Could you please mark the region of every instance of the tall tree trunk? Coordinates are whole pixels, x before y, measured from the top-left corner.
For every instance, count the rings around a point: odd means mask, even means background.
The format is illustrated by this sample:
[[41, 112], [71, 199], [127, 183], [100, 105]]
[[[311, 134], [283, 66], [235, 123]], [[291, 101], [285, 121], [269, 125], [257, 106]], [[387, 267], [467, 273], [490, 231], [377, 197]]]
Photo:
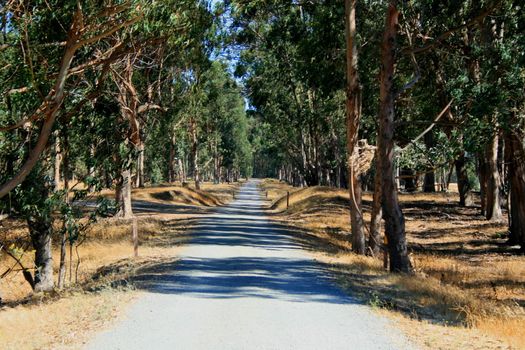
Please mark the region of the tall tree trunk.
[[[309, 177], [308, 172], [309, 171], [307, 155], [305, 145], [305, 139], [304, 132], [301, 127], [300, 133], [301, 141], [301, 149], [302, 171], [305, 175], [308, 181]], [[295, 173], [294, 171], [292, 183], [293, 182], [294, 187], [297, 185], [295, 179]]]
[[508, 166], [508, 176], [510, 188], [510, 211], [509, 234], [509, 244], [516, 244], [521, 246], [522, 251], [525, 251], [525, 152], [524, 137], [515, 130], [510, 130], [506, 132], [505, 143], [505, 159]]
[[466, 164], [466, 159], [464, 150], [462, 151], [455, 162], [455, 167], [456, 171], [457, 179], [458, 190], [460, 198], [459, 205], [466, 207], [473, 206], [474, 204], [473, 197], [471, 189], [472, 189], [468, 176]]
[[376, 151], [375, 161], [376, 165], [375, 167], [374, 182], [374, 190], [372, 208], [371, 215], [369, 245], [370, 250], [374, 256], [380, 252], [381, 246], [381, 224], [382, 216], [381, 199], [382, 195], [381, 176], [379, 159], [377, 149]]
[[179, 158], [178, 163], [179, 172], [179, 176], [181, 184], [186, 183], [187, 181], [187, 173], [185, 165], [185, 159], [183, 162], [183, 158]]
[[58, 289], [62, 289], [64, 287], [66, 278], [66, 267], [67, 235], [67, 231], [65, 227], [63, 227], [63, 232], [61, 233], [60, 252], [59, 272], [57, 285]]
[[53, 273], [53, 269], [52, 248], [51, 244], [52, 240], [52, 223], [44, 218], [34, 218], [27, 221], [33, 247], [35, 251], [35, 262], [34, 285], [34, 292], [44, 292], [53, 290], [54, 286]]
[[381, 167], [383, 216], [385, 221], [385, 233], [387, 237], [390, 261], [390, 272], [411, 272], [412, 268], [409, 258], [405, 230], [405, 220], [399, 204], [394, 175], [394, 128], [395, 107], [394, 100], [395, 96], [394, 83], [395, 47], [399, 12], [397, 8], [398, 0], [390, 0], [386, 17], [385, 29], [382, 40], [381, 51], [380, 100], [378, 146]]
[[136, 147], [138, 153], [137, 156], [137, 168], [136, 187], [140, 188], [144, 188], [145, 184], [144, 166], [145, 152], [145, 148], [144, 141], [140, 140], [139, 144]]
[[[485, 176], [482, 188], [482, 202], [485, 205], [481, 207], [487, 219], [491, 221], [500, 221], [502, 218], [502, 214], [500, 200], [500, 176], [498, 166], [499, 129], [497, 121], [497, 114], [487, 115], [488, 122], [491, 126], [490, 137], [485, 146], [484, 163]], [[480, 22], [481, 30], [481, 44], [483, 48], [489, 50], [495, 47], [499, 35], [496, 33], [497, 27], [497, 19], [494, 18]], [[497, 80], [499, 77], [499, 68], [496, 66], [489, 71], [484, 72], [489, 79]]]
[[491, 137], [490, 141], [486, 146], [486, 166], [487, 170], [486, 193], [486, 208], [485, 213], [487, 220], [494, 221], [501, 221], [503, 217], [500, 201], [500, 187], [501, 181], [498, 166], [498, 155], [499, 135], [499, 131], [495, 130]]
[[131, 171], [128, 169], [122, 169], [120, 179], [116, 189], [116, 200], [119, 205], [119, 210], [115, 216], [121, 218], [129, 219], [133, 217], [132, 205], [131, 196], [131, 180], [132, 182]]
[[172, 183], [176, 181], [175, 158], [175, 146], [174, 137], [173, 137], [171, 138], [170, 139], [170, 144], [168, 160], [168, 180], [171, 184]]
[[61, 174], [62, 158], [62, 154], [59, 136], [57, 132], [55, 142], [55, 149], [54, 170], [54, 181], [55, 191], [57, 191], [61, 190]]
[[213, 148], [214, 156], [214, 182], [215, 184], [219, 184], [220, 182], [220, 174], [221, 164], [219, 157], [218, 146], [218, 142], [219, 141], [215, 140], [214, 145], [214, 150]]
[[[68, 224], [64, 220], [64, 227], [62, 228], [60, 250], [59, 272], [58, 279], [58, 288], [61, 289], [64, 287], [66, 276], [66, 253], [67, 237], [68, 233], [66, 225]], [[64, 184], [65, 196], [64, 200], [66, 205], [69, 205], [69, 147], [67, 131], [66, 129], [64, 133], [63, 162]]]
[[[434, 170], [429, 171], [425, 172], [424, 180], [423, 189], [424, 192], [429, 193], [436, 192], [435, 187], [435, 174]], [[427, 150], [435, 146], [434, 137], [432, 130], [424, 135], [424, 140]]]
[[[91, 163], [90, 167], [89, 168], [89, 176], [90, 176], [94, 178], [99, 178], [100, 174], [97, 174], [97, 170], [94, 163]], [[93, 142], [90, 146], [90, 157], [95, 160], [96, 154], [96, 147], [94, 143]], [[95, 192], [96, 188], [92, 183], [87, 190], [91, 193]]]
[[346, 36], [346, 70], [347, 80], [346, 113], [347, 149], [349, 180], [350, 204], [350, 210], [352, 237], [352, 250], [356, 253], [361, 254], [365, 254], [366, 250], [366, 245], [364, 231], [364, 223], [362, 213], [362, 190], [361, 186], [360, 175], [357, 168], [359, 153], [356, 147], [358, 139], [361, 107], [361, 88], [357, 69], [358, 59], [356, 36], [356, 4], [357, 0], [345, 0]]
[[200, 191], [200, 176], [199, 172], [198, 149], [198, 145], [197, 128], [195, 118], [192, 117], [190, 120], [190, 129], [191, 145], [193, 173], [194, 180], [196, 189]]

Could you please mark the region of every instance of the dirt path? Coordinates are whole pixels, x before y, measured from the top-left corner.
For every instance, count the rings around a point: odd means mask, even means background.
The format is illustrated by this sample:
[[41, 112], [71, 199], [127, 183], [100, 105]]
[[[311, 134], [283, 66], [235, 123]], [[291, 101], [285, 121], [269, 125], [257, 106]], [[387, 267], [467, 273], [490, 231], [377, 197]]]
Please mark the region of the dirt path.
[[323, 349], [402, 349], [413, 348], [388, 321], [373, 313], [370, 308], [345, 295], [333, 285], [323, 267], [312, 260], [304, 250], [290, 239], [290, 233], [284, 228], [268, 222], [264, 215], [263, 202], [255, 180], [244, 185], [235, 202], [204, 218], [196, 225], [191, 241], [182, 252], [179, 261], [144, 269], [139, 275], [137, 285], [146, 292], [128, 311], [125, 319], [113, 329], [99, 335], [88, 345], [88, 349]]

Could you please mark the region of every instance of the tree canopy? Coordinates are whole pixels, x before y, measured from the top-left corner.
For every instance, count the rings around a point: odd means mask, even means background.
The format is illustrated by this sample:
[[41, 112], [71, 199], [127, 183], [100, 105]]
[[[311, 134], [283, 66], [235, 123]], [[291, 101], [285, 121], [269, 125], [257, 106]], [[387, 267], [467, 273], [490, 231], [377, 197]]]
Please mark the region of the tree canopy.
[[[445, 191], [451, 182], [457, 182], [461, 205], [472, 205], [473, 192], [480, 192], [480, 210], [488, 220], [503, 220], [503, 210], [509, 213], [509, 243], [525, 247], [525, 15], [521, 1], [339, 1], [229, 0], [214, 4], [199, 0], [65, 1], [3, 1], [0, 5], [0, 79], [3, 97], [0, 101], [0, 194], [2, 211], [27, 219], [36, 252], [34, 286], [37, 291], [52, 288], [49, 245], [56, 232], [54, 220], [62, 221], [62, 245], [77, 238], [83, 215], [78, 206], [103, 188], [115, 190], [115, 201], [100, 200], [97, 215], [132, 216], [131, 187], [192, 179], [198, 189], [200, 181], [235, 181], [242, 177], [276, 177], [297, 186], [323, 185], [350, 188], [353, 244], [355, 252], [389, 250], [392, 271], [409, 272], [403, 215], [397, 199], [397, 191]], [[361, 191], [375, 191], [372, 224], [363, 221]], [[382, 207], [387, 243], [381, 242], [377, 227]], [[86, 186], [81, 188], [71, 186], [73, 178]]]

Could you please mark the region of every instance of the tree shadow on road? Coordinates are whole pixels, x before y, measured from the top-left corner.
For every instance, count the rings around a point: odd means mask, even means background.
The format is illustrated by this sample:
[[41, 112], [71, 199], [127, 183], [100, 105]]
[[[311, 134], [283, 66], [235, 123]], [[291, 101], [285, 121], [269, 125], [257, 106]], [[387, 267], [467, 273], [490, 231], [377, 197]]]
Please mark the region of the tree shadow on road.
[[221, 209], [214, 214], [203, 218], [194, 223], [192, 230], [180, 238], [192, 244], [220, 251], [229, 247], [246, 247], [255, 248], [253, 256], [214, 257], [186, 256], [177, 261], [146, 266], [138, 270], [136, 275], [132, 280], [136, 287], [154, 293], [188, 295], [196, 297], [219, 299], [248, 298], [277, 299], [298, 302], [315, 302], [344, 304], [357, 302], [339, 289], [328, 276], [327, 269], [322, 265], [296, 252], [301, 249], [300, 236], [288, 226], [268, 221], [261, 209], [251, 206], [244, 206], [242, 202]]
[[221, 299], [244, 298], [249, 297], [267, 299], [277, 299], [298, 302], [315, 302], [345, 304], [357, 302], [347, 296], [332, 284], [322, 267], [307, 259], [284, 259], [253, 257], [237, 257], [233, 258], [204, 259], [200, 258], [186, 258], [172, 263], [149, 266], [139, 270], [133, 281], [137, 288], [146, 290], [153, 293], [186, 295], [203, 298]]

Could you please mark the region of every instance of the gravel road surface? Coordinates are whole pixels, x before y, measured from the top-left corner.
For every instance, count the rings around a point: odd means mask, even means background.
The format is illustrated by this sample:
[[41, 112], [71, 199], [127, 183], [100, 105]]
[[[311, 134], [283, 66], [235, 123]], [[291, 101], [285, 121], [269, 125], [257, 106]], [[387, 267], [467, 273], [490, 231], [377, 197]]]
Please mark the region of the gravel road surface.
[[235, 202], [211, 215], [204, 216], [195, 227], [189, 244], [184, 248], [178, 261], [144, 269], [137, 279], [137, 285], [146, 292], [128, 310], [124, 319], [112, 329], [98, 334], [86, 349], [254, 349], [413, 349], [388, 320], [374, 313], [371, 308], [346, 295], [334, 285], [324, 267], [317, 263], [296, 243], [290, 238], [290, 232], [285, 228], [270, 222], [265, 218], [262, 199], [257, 180], [251, 180], [244, 185]]

